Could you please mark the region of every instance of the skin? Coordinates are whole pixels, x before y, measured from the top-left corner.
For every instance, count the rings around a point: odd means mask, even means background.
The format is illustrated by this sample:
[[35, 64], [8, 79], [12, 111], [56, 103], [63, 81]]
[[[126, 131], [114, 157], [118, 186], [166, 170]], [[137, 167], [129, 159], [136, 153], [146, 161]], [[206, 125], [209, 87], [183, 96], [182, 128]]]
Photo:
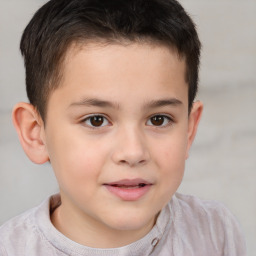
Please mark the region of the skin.
[[[141, 238], [152, 229], [157, 215], [168, 202], [179, 187], [183, 177], [186, 159], [195, 134], [202, 110], [202, 104], [198, 102], [194, 103], [192, 111], [188, 114], [188, 86], [185, 80], [185, 61], [169, 48], [147, 44], [113, 45], [103, 46], [93, 45], [69, 49], [63, 68], [62, 85], [52, 93], [49, 99], [45, 125], [32, 106], [24, 103], [17, 104], [12, 116], [25, 152], [33, 162], [40, 163], [50, 160], [59, 185], [62, 203], [51, 216], [52, 223], [58, 230], [71, 239], [81, 244], [98, 248], [110, 248], [124, 246]], [[124, 200], [109, 192], [104, 184], [124, 179], [134, 179], [140, 178], [152, 183], [147, 193], [137, 200]], [[102, 119], [97, 123], [97, 127], [93, 126], [91, 115], [100, 115]], [[160, 122], [155, 123], [152, 117], [160, 115]]]

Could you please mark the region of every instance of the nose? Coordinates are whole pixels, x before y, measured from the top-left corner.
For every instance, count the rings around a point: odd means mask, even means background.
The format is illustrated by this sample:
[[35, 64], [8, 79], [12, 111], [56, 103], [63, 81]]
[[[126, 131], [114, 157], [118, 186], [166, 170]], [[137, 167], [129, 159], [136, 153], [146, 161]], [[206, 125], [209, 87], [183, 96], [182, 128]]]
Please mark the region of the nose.
[[138, 166], [139, 165], [143, 165], [149, 161], [149, 153], [145, 137], [139, 130], [140, 129], [133, 128], [129, 127], [131, 128], [122, 129], [116, 137], [115, 140], [116, 140], [114, 144], [115, 146], [112, 156], [113, 161], [117, 164], [120, 165], [126, 165], [132, 167]]

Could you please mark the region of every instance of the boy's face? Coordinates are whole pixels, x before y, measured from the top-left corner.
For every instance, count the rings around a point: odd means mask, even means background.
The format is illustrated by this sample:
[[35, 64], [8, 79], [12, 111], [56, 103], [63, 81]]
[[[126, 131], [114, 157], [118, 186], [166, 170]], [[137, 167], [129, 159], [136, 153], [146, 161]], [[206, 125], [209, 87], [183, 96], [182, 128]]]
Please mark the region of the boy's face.
[[[57, 209], [54, 221], [64, 233], [71, 227], [78, 233], [83, 229], [97, 231], [97, 237], [102, 232], [108, 233], [121, 232], [133, 234], [131, 241], [138, 239], [152, 228], [156, 216], [171, 198], [179, 186], [183, 176], [185, 163], [190, 145], [193, 122], [188, 117], [188, 86], [185, 81], [185, 62], [167, 47], [154, 46], [146, 44], [132, 44], [128, 46], [116, 45], [101, 46], [93, 45], [79, 49], [71, 48], [67, 56], [64, 66], [64, 75], [61, 86], [52, 93], [48, 102], [46, 126], [43, 135], [48, 154], [59, 184], [62, 201], [62, 205]], [[70, 234], [70, 237], [80, 242], [78, 236]]]

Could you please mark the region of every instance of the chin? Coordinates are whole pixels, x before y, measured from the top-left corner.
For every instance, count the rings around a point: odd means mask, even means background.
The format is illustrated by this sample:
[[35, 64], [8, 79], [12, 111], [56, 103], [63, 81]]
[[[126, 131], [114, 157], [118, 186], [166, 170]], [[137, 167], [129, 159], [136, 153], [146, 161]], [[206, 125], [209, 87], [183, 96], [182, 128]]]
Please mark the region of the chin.
[[114, 229], [122, 231], [133, 231], [145, 229], [149, 229], [150, 230], [153, 226], [155, 222], [156, 217], [154, 216], [147, 216], [144, 214], [133, 214], [128, 212], [128, 213], [117, 215], [114, 214], [113, 216], [114, 218], [110, 220], [109, 221], [109, 226], [110, 226]]

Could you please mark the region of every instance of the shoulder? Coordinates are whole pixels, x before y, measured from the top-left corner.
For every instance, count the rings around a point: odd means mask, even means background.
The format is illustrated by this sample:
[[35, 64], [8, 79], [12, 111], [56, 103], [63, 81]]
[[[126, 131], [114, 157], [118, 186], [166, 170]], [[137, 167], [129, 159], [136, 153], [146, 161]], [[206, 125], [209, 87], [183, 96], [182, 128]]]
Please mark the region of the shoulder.
[[37, 225], [38, 220], [37, 219], [39, 213], [43, 211], [47, 211], [48, 204], [48, 200], [47, 200], [37, 207], [31, 209], [11, 219], [3, 224], [0, 228], [0, 252], [3, 252], [0, 255], [15, 255], [23, 255], [20, 251], [26, 251], [26, 248], [29, 247], [41, 237], [40, 231]]
[[[206, 250], [211, 250], [216, 253], [212, 255], [237, 255], [241, 256], [245, 255], [245, 245], [243, 233], [241, 231], [240, 226], [237, 220], [234, 216], [222, 203], [210, 200], [203, 200], [194, 196], [176, 193], [169, 205], [173, 214], [173, 226], [180, 240], [191, 246], [200, 247], [203, 249], [204, 245]], [[226, 254], [223, 252], [229, 252]]]
[[[209, 230], [209, 228], [214, 229], [220, 235], [226, 232], [230, 228], [239, 229], [239, 225], [238, 221], [235, 217], [226, 206], [222, 203], [212, 200], [204, 200], [199, 198], [195, 196], [187, 195], [176, 193], [171, 203], [171, 208], [173, 209], [178, 221], [182, 215], [183, 221], [189, 221], [190, 226], [195, 226], [205, 228], [205, 230]], [[193, 222], [190, 221], [193, 220]]]
[[224, 220], [226, 216], [233, 217], [233, 216], [230, 212], [226, 207], [225, 205], [217, 201], [211, 200], [207, 200], [201, 199], [195, 196], [176, 193], [172, 201], [173, 207], [182, 212], [183, 214], [198, 217], [209, 219]]
[[9, 220], [3, 224], [0, 228], [0, 241], [4, 241], [7, 236], [10, 238], [14, 235], [18, 235], [23, 229], [27, 229], [28, 227], [33, 226], [32, 221], [33, 218], [32, 218], [36, 208], [33, 208], [29, 210]]
[[15, 255], [16, 251], [15, 252], [15, 247], [19, 248], [19, 245], [21, 245], [21, 240], [25, 240], [35, 232], [33, 223], [32, 222], [32, 217], [35, 210], [36, 209], [32, 209], [22, 214], [11, 219], [3, 224], [0, 228], [0, 250], [2, 254], [0, 255]]

